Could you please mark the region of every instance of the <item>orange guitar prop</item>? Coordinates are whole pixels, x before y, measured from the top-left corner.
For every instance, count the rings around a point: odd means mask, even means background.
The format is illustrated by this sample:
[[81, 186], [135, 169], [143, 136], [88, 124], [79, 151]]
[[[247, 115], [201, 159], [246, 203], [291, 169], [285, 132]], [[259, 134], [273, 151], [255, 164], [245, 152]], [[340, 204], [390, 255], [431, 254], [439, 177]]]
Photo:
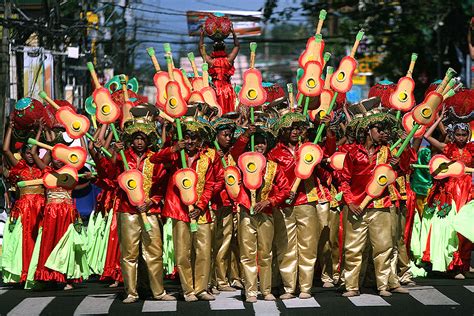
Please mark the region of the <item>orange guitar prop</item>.
[[209, 86], [208, 68], [208, 64], [207, 63], [203, 63], [202, 67], [203, 81], [203, 85], [204, 87], [199, 91], [203, 97], [205, 102], [206, 103], [210, 106], [218, 109], [218, 115], [221, 116], [223, 111], [222, 108], [218, 102], [216, 94], [213, 88]]
[[16, 184], [20, 188], [27, 186], [39, 185], [43, 185], [49, 189], [53, 189], [59, 187], [69, 190], [73, 190], [78, 181], [78, 173], [76, 169], [69, 166], [65, 166], [58, 170], [46, 173], [41, 179], [37, 179], [25, 181], [21, 181]]
[[312, 121], [324, 118], [328, 114], [330, 106], [331, 101], [334, 96], [334, 92], [330, 88], [330, 79], [332, 75], [333, 71], [333, 67], [329, 66], [327, 68], [326, 77], [323, 90], [320, 96], [320, 104], [318, 108], [314, 110], [309, 111], [308, 113]]
[[303, 75], [298, 82], [298, 91], [307, 97], [312, 97], [319, 96], [321, 93], [323, 88], [324, 82], [321, 78], [322, 68], [322, 63], [312, 60], [305, 63]]
[[362, 202], [359, 207], [361, 210], [365, 209], [372, 199], [379, 197], [383, 192], [387, 186], [391, 184], [395, 181], [397, 177], [397, 173], [393, 169], [391, 165], [387, 164], [379, 164], [374, 169], [370, 180], [366, 187], [365, 191], [367, 195]]
[[250, 68], [244, 72], [243, 79], [244, 82], [241, 89], [239, 93], [239, 99], [242, 104], [249, 107], [254, 107], [262, 105], [267, 99], [267, 94], [265, 90], [262, 85], [262, 76], [259, 70], [254, 68], [255, 64], [255, 54], [257, 45], [254, 41], [250, 45], [251, 52], [250, 57]]
[[474, 172], [474, 168], [467, 168], [462, 162], [449, 160], [447, 157], [441, 154], [437, 154], [431, 158], [429, 165], [429, 169], [430, 173], [434, 178], [440, 180], [449, 177], [459, 177], [465, 174], [466, 172], [470, 173]]
[[415, 100], [414, 93], [415, 83], [412, 78], [412, 74], [417, 57], [417, 54], [413, 53], [411, 57], [411, 62], [409, 68], [405, 77], [400, 78], [395, 89], [390, 96], [389, 100], [390, 106], [396, 110], [406, 112], [410, 110], [415, 104]]
[[203, 78], [199, 76], [198, 70], [195, 62], [195, 58], [194, 53], [191, 52], [187, 55], [192, 67], [194, 75], [194, 77], [192, 81], [192, 86], [194, 91], [199, 91], [205, 87], [203, 82]]
[[335, 170], [341, 171], [343, 168], [344, 162], [346, 155], [346, 153], [340, 152], [335, 152], [332, 156], [328, 158], [331, 168], [333, 168]]
[[240, 191], [241, 176], [240, 172], [238, 168], [234, 166], [227, 166], [224, 170], [225, 187], [228, 194], [231, 199], [236, 200], [239, 195]]
[[243, 182], [246, 188], [250, 190], [251, 194], [251, 213], [256, 204], [256, 191], [260, 188], [262, 184], [263, 170], [266, 165], [266, 159], [261, 153], [253, 152], [246, 152], [239, 157], [238, 161], [238, 165], [243, 175]]
[[364, 33], [363, 31], [359, 31], [356, 37], [356, 40], [351, 51], [350, 55], [343, 58], [340, 63], [338, 68], [334, 74], [331, 78], [330, 84], [332, 89], [336, 92], [341, 93], [345, 93], [351, 90], [352, 84], [352, 77], [354, 72], [357, 68], [357, 62], [354, 58], [356, 52], [359, 45], [360, 41], [363, 37]]
[[69, 107], [61, 107], [53, 100], [43, 91], [39, 92], [39, 96], [49, 103], [56, 111], [55, 115], [56, 119], [60, 124], [64, 126], [69, 137], [76, 139], [80, 138], [86, 134], [90, 127], [90, 122], [86, 116], [78, 114], [72, 109]]
[[[179, 85], [182, 98], [187, 102], [190, 96], [191, 92], [190, 88], [188, 86], [181, 70], [175, 68], [173, 60], [171, 51], [171, 47], [169, 43], [165, 43], [164, 45], [163, 43], [164, 50], [166, 55], [169, 55], [171, 58], [171, 64], [173, 75], [173, 80], [177, 82]], [[171, 81], [171, 76], [169, 72], [170, 78]], [[168, 67], [168, 73], [169, 71], [169, 65]]]
[[119, 185], [126, 193], [131, 205], [136, 206], [142, 206], [145, 202], [145, 193], [143, 187], [143, 176], [141, 172], [135, 169], [129, 169], [118, 176], [118, 181]]
[[[319, 145], [308, 142], [301, 145], [296, 155], [296, 165], [294, 171], [297, 178], [295, 180], [291, 188], [291, 192], [295, 193], [303, 179], [308, 179], [312, 174], [316, 165], [320, 163], [323, 157], [323, 152]], [[291, 203], [291, 199], [287, 199], [287, 204]]]
[[190, 206], [197, 202], [198, 198], [197, 189], [195, 184], [197, 184], [198, 176], [195, 170], [190, 168], [182, 168], [176, 172], [173, 176], [173, 181], [174, 185], [178, 188], [180, 195], [181, 200], [185, 205]]
[[93, 93], [93, 98], [97, 108], [96, 115], [98, 121], [103, 124], [110, 124], [115, 122], [119, 118], [121, 113], [120, 109], [116, 103], [112, 99], [110, 93], [108, 89], [101, 86], [99, 82], [98, 78], [93, 65], [91, 62], [87, 62], [87, 66], [90, 72], [95, 85], [95, 89]]
[[441, 106], [442, 102], [454, 94], [453, 90], [448, 91], [443, 95], [444, 90], [448, 84], [455, 72], [453, 69], [449, 68], [443, 80], [436, 90], [431, 92], [427, 95], [422, 103], [418, 105], [413, 108], [413, 117], [416, 123], [423, 125], [431, 125], [434, 121], [436, 117], [435, 113], [436, 114]]
[[151, 59], [154, 66], [156, 72], [153, 78], [153, 81], [156, 88], [157, 93], [156, 100], [156, 105], [160, 108], [164, 109], [166, 102], [167, 98], [166, 93], [166, 84], [169, 82], [170, 78], [167, 72], [161, 70], [159, 64], [155, 55], [155, 52], [153, 48], [147, 48], [147, 52]]
[[130, 111], [130, 109], [134, 107], [134, 104], [129, 100], [128, 89], [127, 85], [128, 77], [125, 75], [121, 75], [120, 78], [120, 82], [122, 86], [122, 89], [124, 96], [125, 103], [122, 108], [122, 112], [121, 127], [123, 130], [125, 122], [129, 121], [133, 119], [133, 117]]
[[[402, 123], [404, 130], [409, 134], [414, 127], [415, 121], [414, 121], [412, 112], [408, 112], [403, 116]], [[418, 138], [423, 136], [426, 131], [427, 127], [428, 126], [422, 126], [418, 128], [413, 137]]]
[[36, 139], [29, 138], [28, 143], [32, 145], [36, 145], [51, 151], [53, 159], [58, 160], [69, 166], [73, 167], [77, 169], [81, 169], [84, 165], [87, 159], [87, 154], [84, 148], [79, 146], [69, 147], [63, 144], [57, 144], [53, 146], [34, 140]]
[[167, 62], [168, 69], [168, 73], [170, 80], [166, 85], [166, 92], [167, 98], [164, 109], [165, 113], [174, 118], [178, 118], [182, 116], [186, 113], [187, 109], [187, 103], [183, 98], [181, 92], [181, 88], [179, 84], [174, 80], [174, 74], [172, 66], [172, 58], [168, 53], [165, 57]]
[[323, 53], [325, 44], [323, 40], [322, 41], [321, 30], [327, 13], [326, 10], [321, 10], [319, 16], [319, 20], [317, 25], [316, 30], [315, 36], [309, 38], [306, 44], [306, 47], [304, 51], [300, 56], [298, 60], [300, 68], [304, 68], [306, 64], [309, 60], [313, 60], [323, 64]]

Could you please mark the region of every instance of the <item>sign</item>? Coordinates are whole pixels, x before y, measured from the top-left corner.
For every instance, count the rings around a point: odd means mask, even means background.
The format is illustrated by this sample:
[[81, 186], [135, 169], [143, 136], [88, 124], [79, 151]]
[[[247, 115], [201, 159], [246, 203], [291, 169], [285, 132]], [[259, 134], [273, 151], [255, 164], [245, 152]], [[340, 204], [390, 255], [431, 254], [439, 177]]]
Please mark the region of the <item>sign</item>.
[[374, 69], [380, 65], [382, 60], [382, 56], [380, 55], [373, 55], [371, 56], [367, 56], [360, 58], [358, 58], [358, 67], [356, 71], [355, 70], [356, 75], [358, 73], [372, 74]]
[[367, 83], [367, 77], [365, 76], [359, 76], [355, 75], [352, 77], [352, 81], [354, 85], [366, 85]]
[[262, 20], [263, 16], [261, 11], [187, 11], [188, 32], [189, 36], [199, 36], [201, 27], [210, 13], [221, 13], [227, 15], [232, 22], [234, 30], [239, 37], [252, 36], [257, 36], [261, 35], [262, 25]]
[[40, 47], [24, 47], [24, 61], [23, 78], [24, 85], [23, 97], [30, 97], [40, 99], [39, 94], [40, 91], [44, 91], [54, 99], [53, 78], [54, 72], [53, 63], [53, 57], [50, 51], [47, 51]]

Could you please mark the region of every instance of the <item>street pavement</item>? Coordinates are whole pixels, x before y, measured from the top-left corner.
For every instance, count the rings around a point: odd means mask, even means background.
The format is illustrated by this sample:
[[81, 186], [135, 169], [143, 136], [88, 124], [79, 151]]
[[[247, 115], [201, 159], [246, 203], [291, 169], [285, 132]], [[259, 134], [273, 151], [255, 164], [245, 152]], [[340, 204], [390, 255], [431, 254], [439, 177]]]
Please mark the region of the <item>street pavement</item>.
[[459, 280], [436, 278], [417, 279], [417, 286], [410, 288], [410, 294], [396, 294], [388, 298], [379, 297], [373, 289], [362, 289], [362, 296], [344, 299], [336, 289], [324, 289], [320, 287], [313, 288], [313, 298], [306, 300], [295, 299], [283, 301], [269, 302], [260, 300], [255, 304], [245, 303], [240, 292], [226, 292], [216, 296], [216, 300], [212, 302], [200, 302], [186, 303], [177, 292], [178, 288], [176, 284], [168, 285], [168, 291], [179, 298], [176, 302], [163, 302], [151, 300], [141, 300], [134, 304], [125, 305], [121, 303], [123, 288], [109, 289], [106, 284], [95, 282], [89, 282], [79, 285], [76, 289], [69, 291], [54, 289], [38, 291], [26, 290], [4, 285], [0, 287], [0, 315], [99, 315], [103, 314], [118, 315], [158, 314], [169, 315], [224, 315], [228, 316], [237, 315], [333, 315], [420, 315], [474, 315], [474, 274], [465, 280]]

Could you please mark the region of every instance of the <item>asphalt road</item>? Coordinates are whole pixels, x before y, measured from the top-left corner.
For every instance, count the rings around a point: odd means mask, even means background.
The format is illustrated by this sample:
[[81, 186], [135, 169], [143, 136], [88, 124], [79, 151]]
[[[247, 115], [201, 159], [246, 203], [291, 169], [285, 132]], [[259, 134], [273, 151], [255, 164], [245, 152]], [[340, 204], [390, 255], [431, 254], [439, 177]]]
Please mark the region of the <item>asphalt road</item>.
[[240, 292], [221, 293], [214, 302], [200, 302], [185, 303], [179, 295], [177, 284], [167, 284], [167, 291], [179, 298], [177, 302], [162, 302], [150, 300], [141, 300], [134, 304], [125, 305], [121, 303], [123, 288], [109, 289], [106, 284], [95, 282], [88, 282], [82, 284], [72, 291], [64, 291], [58, 288], [39, 291], [26, 290], [3, 285], [0, 289], [0, 315], [96, 315], [100, 314], [123, 315], [154, 314], [158, 313], [169, 315], [224, 315], [228, 316], [237, 315], [315, 315], [373, 315], [474, 315], [474, 274], [470, 274], [466, 280], [459, 280], [436, 278], [417, 279], [417, 287], [410, 288], [410, 294], [396, 294], [388, 298], [380, 298], [373, 289], [363, 289], [361, 297], [353, 298], [344, 298], [334, 289], [313, 288], [313, 298], [306, 300], [295, 299], [291, 300], [271, 302], [260, 301], [256, 304], [244, 303]]

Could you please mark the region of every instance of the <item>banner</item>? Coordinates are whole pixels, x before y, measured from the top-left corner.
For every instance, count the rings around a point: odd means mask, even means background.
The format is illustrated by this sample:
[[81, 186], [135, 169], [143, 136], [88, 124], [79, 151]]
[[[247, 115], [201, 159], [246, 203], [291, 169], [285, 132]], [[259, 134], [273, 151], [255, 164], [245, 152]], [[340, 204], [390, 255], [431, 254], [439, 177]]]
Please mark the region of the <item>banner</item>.
[[53, 78], [53, 57], [50, 52], [38, 47], [24, 47], [23, 54], [24, 54], [23, 85], [24, 89], [23, 94], [24, 97], [31, 97], [37, 99], [41, 99], [38, 95], [40, 91], [44, 91], [54, 99]]
[[262, 19], [263, 17], [262, 12], [258, 11], [187, 11], [188, 32], [189, 36], [200, 36], [200, 28], [204, 23], [208, 15], [212, 13], [221, 13], [227, 15], [233, 24], [234, 30], [239, 37], [252, 36], [257, 36], [261, 35], [262, 27]]

